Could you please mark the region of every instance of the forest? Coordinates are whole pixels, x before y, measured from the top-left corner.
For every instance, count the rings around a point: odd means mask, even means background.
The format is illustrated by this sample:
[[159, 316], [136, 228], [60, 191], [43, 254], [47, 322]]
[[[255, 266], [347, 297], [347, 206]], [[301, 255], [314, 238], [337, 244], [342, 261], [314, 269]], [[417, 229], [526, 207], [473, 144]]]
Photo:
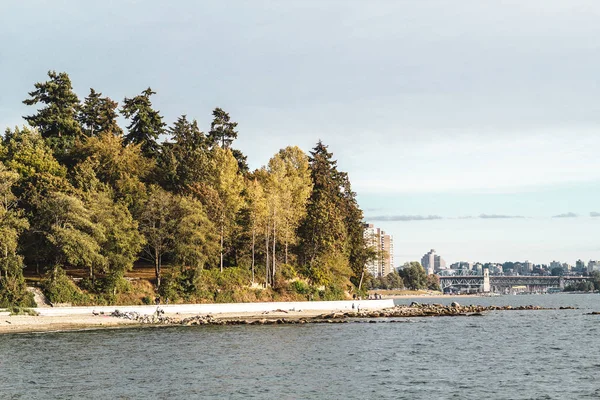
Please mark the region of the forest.
[[[0, 306], [31, 306], [33, 298], [26, 285], [38, 285], [51, 303], [90, 304], [137, 304], [154, 302], [155, 296], [173, 302], [216, 302], [321, 299], [340, 299], [363, 291], [368, 277], [363, 267], [374, 252], [365, 245], [362, 223], [363, 217], [346, 172], [339, 171], [332, 153], [320, 140], [308, 154], [294, 145], [279, 150], [264, 167], [250, 171], [245, 154], [234, 146], [239, 131], [231, 115], [221, 108], [213, 109], [211, 126], [205, 133], [194, 119], [183, 114], [169, 125], [151, 102], [155, 93], [151, 88], [118, 102], [91, 88], [83, 101], [76, 95], [68, 73], [49, 71], [47, 81], [36, 83], [23, 103], [31, 107], [31, 114], [23, 116], [27, 126], [7, 128], [0, 141]], [[149, 279], [127, 278], [136, 269], [151, 271]], [[118, 119], [128, 121], [125, 127], [119, 126]]]

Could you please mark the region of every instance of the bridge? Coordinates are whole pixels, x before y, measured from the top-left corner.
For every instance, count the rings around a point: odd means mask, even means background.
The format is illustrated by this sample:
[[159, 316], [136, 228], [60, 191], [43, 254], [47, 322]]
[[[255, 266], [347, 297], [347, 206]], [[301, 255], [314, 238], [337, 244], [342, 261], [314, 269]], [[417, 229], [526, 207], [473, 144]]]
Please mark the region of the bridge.
[[472, 293], [485, 292], [506, 293], [517, 290], [525, 292], [547, 292], [549, 288], [559, 288], [561, 291], [567, 285], [591, 280], [591, 277], [577, 276], [490, 276], [486, 268], [481, 276], [476, 271], [462, 270], [452, 270], [442, 271], [438, 274], [442, 291], [452, 291]]

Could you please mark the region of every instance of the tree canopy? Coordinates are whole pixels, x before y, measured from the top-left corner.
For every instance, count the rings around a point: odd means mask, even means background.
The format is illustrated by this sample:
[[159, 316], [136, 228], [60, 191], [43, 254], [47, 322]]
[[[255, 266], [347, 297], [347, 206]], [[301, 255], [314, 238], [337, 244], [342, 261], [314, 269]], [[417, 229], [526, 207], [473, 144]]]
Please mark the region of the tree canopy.
[[[173, 298], [202, 300], [232, 300], [231, 287], [248, 287], [246, 295], [260, 296], [250, 290], [261, 281], [263, 290], [283, 296], [340, 298], [357, 289], [364, 275], [364, 265], [369, 253], [362, 234], [362, 214], [346, 173], [339, 170], [332, 152], [320, 140], [308, 155], [296, 145], [282, 148], [263, 166], [250, 171], [246, 155], [232, 146], [242, 130], [223, 108], [215, 108], [206, 135], [195, 120], [182, 113], [169, 127], [152, 102], [156, 93], [150, 88], [119, 103], [92, 87], [81, 102], [66, 72], [48, 71], [48, 81], [36, 83], [24, 103], [37, 109], [23, 119], [30, 125], [7, 129], [0, 142], [0, 304], [25, 304], [31, 300], [25, 289], [23, 269], [46, 279], [43, 286], [53, 302], [68, 299], [74, 303], [117, 301], [115, 296], [131, 292], [133, 283], [124, 278], [136, 266], [153, 268], [153, 283], [158, 293], [167, 293]], [[119, 126], [120, 116], [129, 121], [124, 129]], [[76, 283], [69, 278], [77, 274], [82, 279]]]

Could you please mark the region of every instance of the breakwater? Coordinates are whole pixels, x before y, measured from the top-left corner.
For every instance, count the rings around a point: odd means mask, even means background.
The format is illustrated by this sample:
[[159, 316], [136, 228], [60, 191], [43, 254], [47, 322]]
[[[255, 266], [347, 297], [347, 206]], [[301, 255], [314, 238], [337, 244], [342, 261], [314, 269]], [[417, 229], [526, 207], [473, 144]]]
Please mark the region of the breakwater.
[[[328, 323], [360, 323], [367, 319], [389, 319], [385, 322], [403, 322], [393, 318], [478, 316], [482, 316], [486, 313], [492, 311], [550, 310], [552, 309], [534, 305], [520, 306], [499, 306], [461, 305], [454, 302], [450, 305], [413, 303], [408, 306], [399, 306], [378, 310], [360, 310], [356, 307], [353, 311], [324, 313], [314, 316], [291, 315], [287, 316], [288, 311], [281, 309], [272, 311], [277, 316], [269, 317], [267, 311], [261, 315], [238, 317], [221, 317], [209, 314], [205, 315], [199, 315], [182, 318], [166, 315], [162, 309], [158, 308], [152, 315], [116, 310], [109, 314], [113, 317], [123, 318], [144, 324], [167, 325], [182, 325], [186, 326], [199, 325], [262, 325], [285, 324]], [[566, 306], [559, 309], [575, 309], [575, 307]]]

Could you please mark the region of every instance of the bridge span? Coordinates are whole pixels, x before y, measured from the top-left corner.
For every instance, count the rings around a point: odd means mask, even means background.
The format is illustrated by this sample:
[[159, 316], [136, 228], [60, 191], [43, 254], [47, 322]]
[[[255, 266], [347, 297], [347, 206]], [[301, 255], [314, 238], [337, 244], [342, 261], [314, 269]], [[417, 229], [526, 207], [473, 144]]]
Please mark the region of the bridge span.
[[579, 276], [491, 276], [487, 273], [488, 269], [484, 269], [483, 275], [479, 275], [472, 271], [458, 271], [453, 273], [449, 273], [445, 271], [439, 274], [440, 286], [443, 292], [447, 292], [452, 291], [457, 292], [478, 293], [483, 292], [506, 293], [517, 291], [542, 293], [547, 292], [549, 288], [555, 288], [563, 290], [565, 286], [574, 283], [591, 280], [591, 277]]

